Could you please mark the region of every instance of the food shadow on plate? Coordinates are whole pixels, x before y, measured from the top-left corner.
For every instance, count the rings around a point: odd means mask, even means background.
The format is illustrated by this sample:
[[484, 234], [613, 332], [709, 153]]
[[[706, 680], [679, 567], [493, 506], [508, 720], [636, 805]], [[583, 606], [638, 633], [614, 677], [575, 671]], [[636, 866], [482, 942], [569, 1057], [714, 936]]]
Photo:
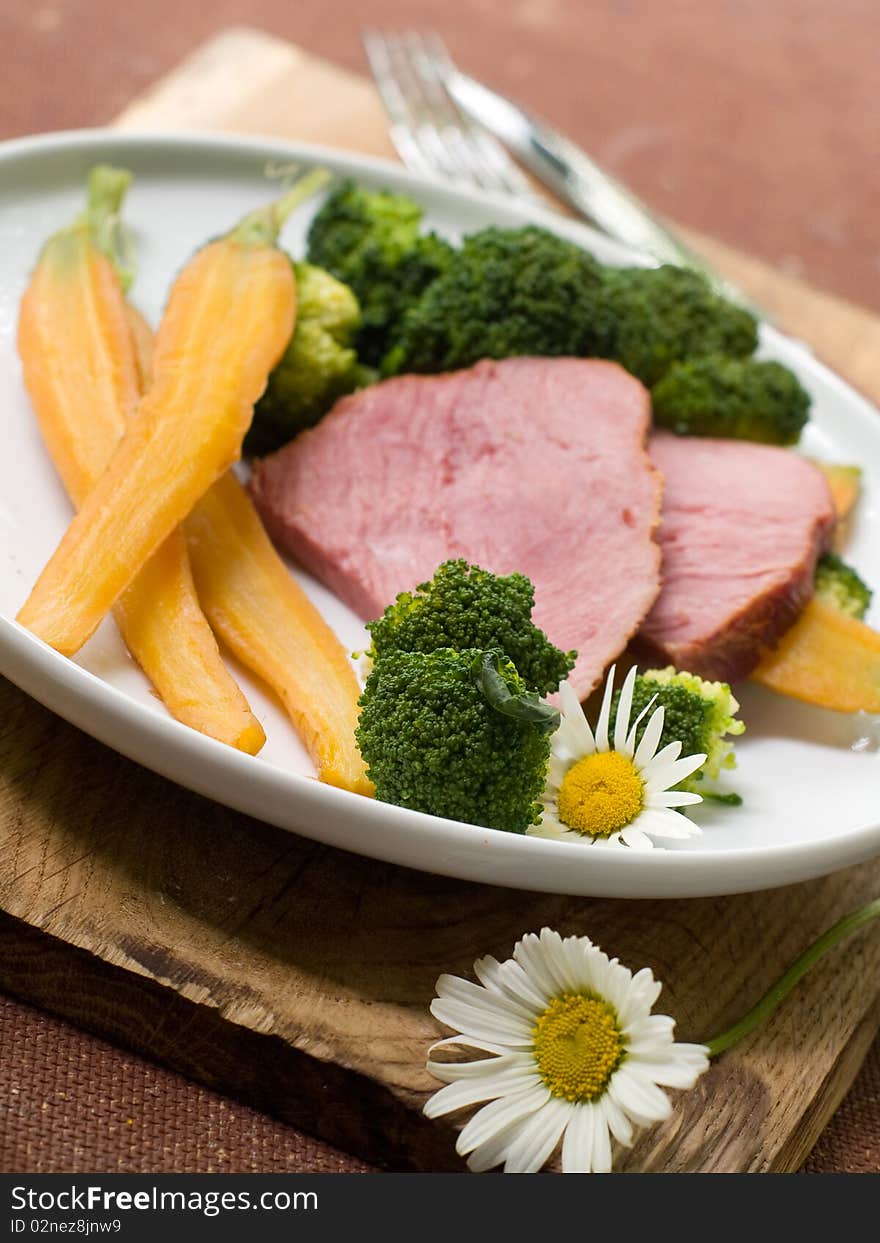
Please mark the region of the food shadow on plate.
[[781, 739], [859, 752], [880, 750], [880, 716], [860, 712], [852, 714], [833, 711], [784, 697], [755, 685], [741, 684], [734, 688], [741, 705], [740, 717], [747, 722], [747, 732], [737, 749], [746, 752], [750, 741]]

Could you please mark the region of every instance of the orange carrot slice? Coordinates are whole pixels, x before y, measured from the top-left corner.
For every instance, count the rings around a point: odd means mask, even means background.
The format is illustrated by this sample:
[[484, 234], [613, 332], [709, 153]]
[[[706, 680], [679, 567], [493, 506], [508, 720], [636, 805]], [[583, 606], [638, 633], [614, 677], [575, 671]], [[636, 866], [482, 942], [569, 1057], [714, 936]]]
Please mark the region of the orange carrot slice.
[[880, 713], [880, 633], [815, 597], [775, 648], [767, 653], [751, 676], [753, 680], [775, 691], [814, 705], [850, 713], [862, 710], [872, 713]]
[[248, 495], [230, 472], [198, 502], [185, 525], [199, 599], [215, 631], [245, 666], [257, 673], [278, 694], [315, 763], [322, 781], [363, 794], [373, 793], [353, 734], [357, 723], [359, 686], [343, 647], [286, 568], [267, 535]]

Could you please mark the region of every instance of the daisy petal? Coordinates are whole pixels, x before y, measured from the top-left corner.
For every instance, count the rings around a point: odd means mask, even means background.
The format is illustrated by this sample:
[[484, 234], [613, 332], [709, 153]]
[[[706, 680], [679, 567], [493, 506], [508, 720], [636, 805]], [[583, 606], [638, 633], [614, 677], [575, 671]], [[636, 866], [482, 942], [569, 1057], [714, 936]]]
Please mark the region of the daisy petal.
[[607, 1125], [614, 1138], [624, 1147], [631, 1147], [634, 1136], [634, 1129], [632, 1123], [622, 1109], [612, 1098], [610, 1093], [606, 1092], [601, 1101]]
[[625, 1062], [615, 1074], [609, 1084], [608, 1092], [613, 1092], [615, 1101], [632, 1117], [649, 1122], [661, 1121], [670, 1115], [672, 1107], [668, 1097], [655, 1084], [631, 1074], [631, 1065]]
[[668, 762], [674, 761], [679, 758], [682, 748], [682, 743], [679, 741], [674, 741], [667, 744], [655, 754], [650, 766], [652, 773], [655, 768]]
[[[635, 748], [638, 729], [644, 719], [652, 709], [657, 699], [657, 694], [655, 693], [636, 718], [632, 724], [626, 742], [625, 754], [630, 758], [632, 758]], [[678, 745], [680, 750], [681, 744], [672, 743], [668, 746], [673, 746]]]
[[488, 1073], [473, 1079], [458, 1080], [439, 1089], [423, 1106], [423, 1112], [429, 1119], [453, 1112], [471, 1105], [501, 1097], [517, 1094], [535, 1086], [540, 1081], [535, 1071], [510, 1068], [494, 1074]]
[[568, 680], [561, 682], [559, 690], [560, 705], [564, 730], [563, 738], [570, 750], [572, 755], [579, 758], [592, 753], [597, 749], [592, 731], [584, 713], [576, 693]]
[[614, 750], [624, 752], [627, 738], [637, 669], [634, 665], [627, 675], [622, 686], [615, 719], [614, 732]]
[[593, 1134], [593, 1171], [597, 1173], [609, 1173], [612, 1166], [612, 1156], [609, 1129], [605, 1111], [601, 1100], [595, 1110]]
[[665, 717], [665, 710], [661, 705], [653, 713], [648, 722], [641, 740], [634, 754], [633, 761], [637, 769], [644, 769], [654, 756], [662, 734]]
[[476, 961], [474, 965], [475, 973], [487, 987], [491, 987], [505, 996], [514, 1004], [521, 1008], [524, 1014], [530, 1021], [534, 1020], [535, 1015], [545, 1008], [549, 999], [549, 994], [536, 987], [530, 977], [516, 961], [510, 959], [501, 964], [493, 958], [485, 958]]
[[457, 1153], [465, 1156], [486, 1143], [499, 1133], [545, 1105], [550, 1095], [549, 1090], [540, 1083], [518, 1094], [496, 1099], [476, 1112], [462, 1130], [456, 1143]]
[[645, 784], [648, 790], [667, 788], [672, 785], [676, 785], [699, 769], [705, 761], [706, 756], [701, 753], [658, 765], [655, 769], [653, 760], [644, 773]]
[[664, 1051], [671, 1045], [675, 1022], [671, 1017], [664, 1015], [647, 1014], [631, 1022], [623, 1028], [623, 1033], [626, 1038], [628, 1048], [640, 1044]]
[[699, 826], [678, 812], [670, 808], [651, 807], [644, 812], [638, 823], [640, 828], [655, 838], [677, 840], [700, 836], [702, 831]]
[[612, 698], [616, 666], [612, 665], [607, 676], [603, 697], [595, 734], [595, 743], [597, 751], [607, 751], [609, 747], [609, 729], [610, 707]]
[[[488, 956], [474, 962], [474, 971], [483, 986], [491, 993], [500, 998], [521, 1017], [529, 1023], [533, 1022], [536, 1008], [540, 1011], [547, 1002], [539, 996], [529, 1002], [513, 991], [508, 982], [509, 976], [505, 964], [501, 964], [494, 957]], [[527, 985], [529, 977], [525, 977]]]
[[502, 1163], [505, 1159], [509, 1148], [518, 1132], [520, 1124], [516, 1121], [497, 1133], [491, 1138], [474, 1150], [468, 1158], [467, 1162], [469, 1169], [476, 1173], [482, 1173]]
[[514, 949], [514, 956], [528, 974], [549, 997], [566, 988], [565, 980], [560, 978], [550, 960], [552, 951], [548, 954], [548, 946], [555, 948], [557, 943], [561, 945], [561, 939], [557, 933], [550, 934], [546, 943], [542, 932], [541, 938], [532, 933], [523, 938]]
[[475, 1038], [504, 1044], [514, 1048], [528, 1046], [531, 1040], [529, 1025], [514, 1016], [505, 1016], [451, 999], [438, 999], [433, 1000], [430, 1008], [432, 1015], [447, 1026]]
[[669, 1060], [664, 1062], [639, 1062], [631, 1067], [630, 1073], [642, 1081], [665, 1087], [680, 1089], [691, 1089], [696, 1081], [708, 1067], [708, 1056], [704, 1053], [701, 1060], [695, 1058], [692, 1065], [684, 1061]]
[[582, 1173], [587, 1174], [593, 1172], [593, 1145], [595, 1106], [587, 1104], [576, 1107], [565, 1131], [562, 1150], [562, 1173]]
[[620, 832], [620, 839], [629, 847], [636, 850], [649, 850], [653, 848], [653, 844], [649, 836], [636, 825], [629, 825]]
[[506, 1173], [535, 1173], [543, 1166], [552, 1154], [572, 1113], [577, 1107], [564, 1100], [553, 1098], [539, 1110], [529, 1116], [519, 1129], [508, 1149], [504, 1167]]
[[437, 1049], [455, 1046], [461, 1046], [508, 1057], [521, 1056], [519, 1053], [513, 1054], [508, 1046], [497, 1044], [497, 1043], [458, 1034], [449, 1037], [445, 1037], [431, 1045], [428, 1050], [428, 1057]]
[[649, 796], [647, 805], [653, 807], [663, 807], [670, 808], [696, 805], [702, 802], [702, 798], [700, 794], [687, 791], [668, 790]]

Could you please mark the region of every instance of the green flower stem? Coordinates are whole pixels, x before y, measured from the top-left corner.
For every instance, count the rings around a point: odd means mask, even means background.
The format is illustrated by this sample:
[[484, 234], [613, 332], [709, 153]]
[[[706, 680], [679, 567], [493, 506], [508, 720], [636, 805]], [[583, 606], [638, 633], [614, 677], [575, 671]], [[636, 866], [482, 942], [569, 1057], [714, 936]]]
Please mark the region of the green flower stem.
[[710, 1058], [714, 1058], [737, 1044], [768, 1018], [808, 971], [823, 955], [846, 937], [874, 919], [880, 917], [880, 899], [876, 899], [865, 906], [845, 916], [819, 937], [793, 962], [782, 976], [765, 994], [752, 1009], [732, 1027], [706, 1042]]

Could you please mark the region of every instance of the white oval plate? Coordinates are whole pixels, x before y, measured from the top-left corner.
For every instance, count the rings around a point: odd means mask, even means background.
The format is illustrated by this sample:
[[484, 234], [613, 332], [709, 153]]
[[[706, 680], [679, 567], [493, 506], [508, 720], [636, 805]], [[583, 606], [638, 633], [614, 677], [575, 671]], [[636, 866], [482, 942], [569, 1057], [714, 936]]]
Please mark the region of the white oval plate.
[[[403, 865], [480, 882], [582, 895], [629, 897], [688, 897], [775, 887], [831, 871], [880, 853], [880, 765], [869, 722], [803, 706], [752, 686], [738, 688], [749, 733], [738, 744], [739, 766], [733, 783], [746, 800], [740, 809], [700, 807], [703, 836], [671, 849], [635, 852], [507, 835], [383, 804], [321, 785], [281, 709], [240, 669], [235, 669], [269, 739], [260, 757], [251, 759], [170, 719], [107, 621], [73, 662], [58, 655], [11, 620], [70, 519], [70, 506], [45, 452], [21, 382], [14, 340], [18, 303], [40, 245], [82, 207], [84, 174], [95, 161], [110, 161], [131, 168], [136, 176], [125, 213], [136, 234], [139, 273], [133, 298], [155, 323], [172, 276], [199, 245], [277, 191], [265, 172], [291, 162], [318, 163], [371, 184], [405, 191], [425, 203], [428, 224], [451, 238], [487, 224], [516, 225], [532, 220], [579, 242], [608, 262], [638, 262], [638, 258], [582, 226], [524, 204], [438, 187], [386, 163], [334, 151], [270, 141], [194, 136], [132, 136], [95, 131], [13, 141], [0, 148], [0, 407], [3, 411], [0, 522], [0, 671], [51, 709], [123, 754], [213, 799], [323, 842]], [[880, 494], [880, 422], [875, 409], [799, 345], [766, 328], [762, 349], [794, 369], [815, 397], [813, 415], [802, 450], [830, 460], [858, 462], [865, 471], [865, 489], [848, 554], [870, 582], [880, 585], [877, 498]], [[351, 651], [363, 643], [361, 623], [320, 585], [297, 575]], [[303, 210], [288, 224], [283, 243], [301, 255], [310, 211]]]

